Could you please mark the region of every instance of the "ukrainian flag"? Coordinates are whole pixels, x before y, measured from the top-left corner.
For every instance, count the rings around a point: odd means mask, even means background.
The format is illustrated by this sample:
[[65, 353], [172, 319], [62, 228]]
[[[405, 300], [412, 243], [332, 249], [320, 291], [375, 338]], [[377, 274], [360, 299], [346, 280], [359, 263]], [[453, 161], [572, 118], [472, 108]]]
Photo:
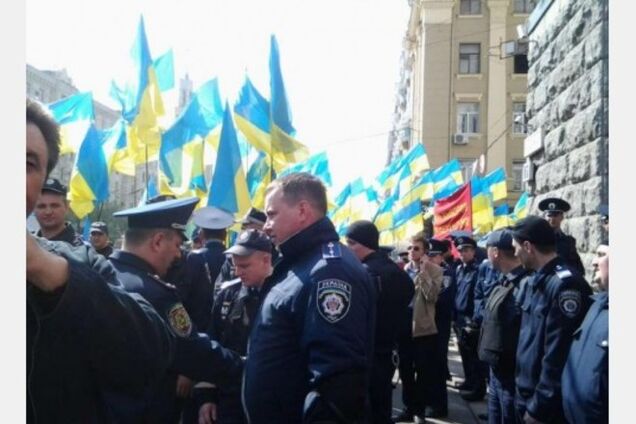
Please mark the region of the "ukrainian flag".
[[157, 77], [157, 81], [160, 91], [164, 92], [174, 88], [174, 57], [172, 49], [169, 49], [168, 51], [159, 57], [152, 63]]
[[291, 114], [281, 71], [278, 45], [275, 35], [271, 35], [269, 67], [270, 69], [270, 87], [271, 99], [270, 110], [271, 128], [270, 132], [271, 136], [272, 154], [274, 158], [274, 168], [277, 172], [283, 169], [277, 169], [276, 164], [280, 162], [291, 164], [308, 159], [309, 151], [307, 147], [298, 141], [294, 139], [295, 131], [292, 125]]
[[332, 184], [331, 174], [329, 168], [329, 164], [326, 152], [322, 152], [311, 156], [308, 160], [286, 167], [281, 173], [277, 174], [281, 177], [292, 173], [307, 172], [321, 179], [327, 187], [331, 186]]
[[68, 198], [70, 202], [70, 207], [74, 214], [80, 219], [82, 219], [94, 210], [96, 204], [106, 201], [109, 195], [109, 184], [108, 167], [102, 144], [104, 133], [91, 125], [81, 146], [76, 156], [70, 180]]
[[512, 218], [514, 222], [521, 219], [525, 218], [528, 214], [528, 208], [529, 210], [528, 201], [528, 193], [524, 191], [518, 200], [515, 206], [512, 214]]
[[208, 197], [207, 206], [214, 206], [235, 214], [242, 216], [248, 211], [251, 205], [245, 174], [242, 166], [240, 153], [235, 128], [232, 119], [229, 105], [226, 103], [221, 132], [217, 159], [213, 177], [210, 186]]
[[53, 117], [60, 126], [60, 137], [61, 141], [60, 150], [60, 154], [76, 153], [85, 139], [94, 118], [93, 101], [91, 92], [85, 92], [70, 96], [47, 105]]
[[471, 179], [472, 215], [473, 231], [477, 234], [485, 234], [491, 231], [493, 227], [494, 221], [493, 203], [487, 182], [475, 175]]
[[464, 183], [461, 165], [457, 159], [454, 159], [436, 169], [433, 173], [434, 188], [436, 192], [437, 191], [447, 187], [449, 183], [453, 182], [460, 186]]
[[162, 141], [159, 154], [159, 173], [164, 175], [168, 186], [177, 197], [194, 196], [201, 198], [205, 197], [207, 190], [204, 172], [204, 140], [210, 132], [221, 124], [223, 118], [223, 114], [217, 79], [213, 79], [201, 86], [186, 108], [172, 126], [162, 136]]
[[380, 235], [380, 245], [392, 245], [396, 243], [396, 240], [393, 233], [393, 207], [395, 203], [395, 198], [389, 195], [380, 205], [373, 220], [373, 221], [377, 228]]
[[505, 171], [501, 166], [484, 177], [484, 179], [487, 185], [489, 190], [493, 197], [493, 201], [496, 201], [504, 199], [507, 197], [507, 191], [506, 176]]
[[150, 179], [148, 182], [147, 186], [144, 190], [143, 194], [137, 206], [141, 206], [145, 205], [148, 200], [153, 198], [159, 195], [160, 194], [158, 189], [157, 188], [157, 184], [154, 179]]
[[138, 25], [137, 34], [131, 53], [135, 69], [136, 77], [133, 81], [129, 81], [125, 89], [120, 89], [114, 83], [111, 88], [111, 95], [121, 104], [123, 117], [128, 124], [128, 153], [136, 165], [144, 163], [155, 158], [158, 153], [161, 139], [158, 118], [164, 115], [164, 108], [157, 75], [152, 61], [145, 30], [143, 15]]
[[394, 175], [400, 168], [401, 162], [401, 157], [397, 157], [377, 176], [376, 180], [382, 189], [389, 190], [393, 186], [390, 180], [391, 178], [395, 178]]
[[108, 165], [109, 175], [114, 171], [131, 176], [135, 176], [135, 165], [131, 157], [128, 156], [127, 143], [127, 134], [125, 121], [121, 117], [111, 128], [104, 131], [103, 146], [104, 151]]
[[265, 206], [264, 200], [265, 196], [265, 191], [271, 180], [272, 174], [270, 166], [270, 158], [264, 153], [260, 151], [255, 161], [251, 165], [247, 174], [247, 182], [250, 196], [252, 200], [252, 204], [256, 209], [264, 210]]
[[493, 230], [496, 230], [507, 227], [513, 224], [512, 220], [510, 217], [508, 209], [509, 209], [507, 204], [503, 204], [498, 206], [494, 209], [494, 221]]

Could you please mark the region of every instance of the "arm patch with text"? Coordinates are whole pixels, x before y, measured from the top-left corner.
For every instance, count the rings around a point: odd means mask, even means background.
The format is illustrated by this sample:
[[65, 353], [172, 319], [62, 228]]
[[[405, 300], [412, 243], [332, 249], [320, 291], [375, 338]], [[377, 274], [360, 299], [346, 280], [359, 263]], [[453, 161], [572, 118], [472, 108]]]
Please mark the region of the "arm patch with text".
[[337, 279], [328, 279], [317, 282], [317, 294], [316, 299], [318, 312], [327, 322], [332, 323], [337, 322], [346, 316], [350, 308], [352, 293], [352, 288], [350, 284], [344, 281]]

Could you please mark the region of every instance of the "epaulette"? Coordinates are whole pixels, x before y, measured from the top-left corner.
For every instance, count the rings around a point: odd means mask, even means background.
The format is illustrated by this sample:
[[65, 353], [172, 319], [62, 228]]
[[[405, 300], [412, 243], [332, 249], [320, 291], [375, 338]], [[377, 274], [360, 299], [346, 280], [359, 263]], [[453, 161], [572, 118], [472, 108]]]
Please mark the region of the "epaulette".
[[241, 282], [240, 278], [235, 278], [235, 279], [223, 282], [220, 287], [219, 290], [222, 290], [236, 284]]
[[322, 257], [325, 259], [329, 259], [340, 258], [342, 255], [340, 244], [332, 241], [322, 245]]
[[170, 283], [163, 281], [159, 276], [155, 274], [147, 273], [148, 276], [154, 281], [158, 283], [162, 286], [168, 289], [172, 290], [176, 290], [176, 286]]
[[561, 280], [565, 280], [568, 279], [573, 276], [572, 272], [568, 269], [559, 265], [557, 265], [555, 269], [555, 273]]

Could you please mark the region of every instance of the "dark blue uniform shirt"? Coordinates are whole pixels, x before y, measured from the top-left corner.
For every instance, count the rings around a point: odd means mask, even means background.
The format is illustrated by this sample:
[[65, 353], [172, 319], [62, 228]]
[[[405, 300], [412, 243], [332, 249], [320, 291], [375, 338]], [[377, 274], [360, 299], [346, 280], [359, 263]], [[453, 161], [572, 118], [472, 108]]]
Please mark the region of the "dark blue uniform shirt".
[[280, 247], [282, 258], [276, 265], [269, 284], [262, 288], [267, 292], [255, 320], [248, 344], [248, 358], [245, 368], [243, 387], [243, 400], [249, 423], [293, 423], [310, 422], [317, 419], [334, 419], [331, 406], [350, 422], [348, 418], [364, 414], [364, 405], [368, 387], [368, 371], [372, 360], [376, 294], [369, 275], [355, 256], [341, 244], [331, 221], [323, 218], [284, 242]]
[[579, 274], [569, 268], [563, 259], [558, 256], [539, 269], [528, 282], [522, 303], [522, 319], [516, 359], [516, 372], [517, 402], [524, 404], [529, 415], [542, 422], [559, 422], [563, 420], [563, 414], [561, 402], [561, 374], [566, 361], [572, 339], [572, 335], [583, 319], [589, 307], [590, 286]]
[[466, 264], [461, 263], [456, 270], [456, 278], [457, 290], [455, 298], [455, 320], [460, 327], [462, 327], [467, 324], [472, 318], [474, 310], [474, 290], [478, 275], [478, 266], [476, 260], [473, 260]]
[[566, 419], [571, 423], [608, 423], [608, 361], [609, 351], [608, 328], [609, 309], [608, 302], [608, 292], [594, 295], [595, 301], [588, 312], [580, 328], [576, 330], [562, 378], [563, 406]]
[[498, 283], [501, 274], [494, 268], [489, 260], [485, 259], [480, 264], [478, 270], [478, 276], [474, 291], [474, 308], [472, 320], [477, 324], [481, 324], [483, 317], [483, 312], [484, 304], [492, 291]]

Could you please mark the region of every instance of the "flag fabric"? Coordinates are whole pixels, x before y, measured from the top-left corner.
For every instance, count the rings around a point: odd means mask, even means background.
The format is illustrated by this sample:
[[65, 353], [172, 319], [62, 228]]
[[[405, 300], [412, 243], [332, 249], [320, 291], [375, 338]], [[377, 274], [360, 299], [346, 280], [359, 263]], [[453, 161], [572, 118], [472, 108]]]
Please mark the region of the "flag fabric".
[[126, 175], [135, 176], [135, 163], [128, 154], [127, 147], [127, 134], [125, 121], [120, 117], [117, 122], [109, 129], [104, 130], [104, 135], [102, 143], [108, 166], [108, 170], [109, 174], [115, 171]]
[[493, 230], [496, 230], [507, 227], [513, 224], [512, 220], [509, 214], [509, 209], [507, 204], [503, 204], [498, 206], [494, 210], [494, 221]]
[[270, 132], [271, 136], [272, 156], [279, 159], [274, 162], [274, 168], [277, 172], [283, 170], [276, 167], [278, 160], [287, 164], [291, 164], [308, 159], [309, 151], [307, 147], [294, 138], [296, 132], [292, 124], [292, 119], [281, 70], [278, 44], [275, 35], [272, 34], [270, 41], [270, 56], [269, 60], [270, 78], [270, 110], [271, 128]]
[[373, 221], [377, 228], [379, 233], [379, 241], [381, 245], [393, 245], [397, 241], [395, 238], [393, 228], [393, 207], [395, 203], [395, 198], [389, 196], [379, 206]]
[[174, 58], [172, 48], [156, 59], [153, 63], [157, 79], [158, 86], [161, 92], [167, 91], [174, 88]]
[[201, 198], [205, 196], [207, 189], [204, 173], [204, 140], [210, 132], [221, 124], [223, 117], [223, 112], [219, 93], [217, 79], [212, 79], [199, 88], [188, 105], [170, 128], [163, 133], [159, 154], [159, 171], [174, 194], [178, 197], [195, 196]]
[[505, 199], [507, 196], [507, 187], [505, 170], [501, 166], [484, 177], [486, 183], [494, 201]]
[[321, 179], [324, 184], [328, 187], [332, 185], [331, 174], [329, 168], [329, 164], [326, 152], [321, 152], [310, 157], [306, 160], [288, 167], [278, 174], [281, 177], [292, 173], [305, 172], [309, 173]]
[[252, 206], [263, 211], [265, 207], [264, 201], [265, 197], [265, 191], [271, 180], [272, 173], [270, 167], [270, 161], [268, 155], [260, 151], [258, 156], [251, 165], [247, 174], [247, 182], [250, 196], [252, 200]]
[[240, 153], [235, 128], [233, 123], [230, 109], [228, 104], [226, 103], [221, 132], [217, 159], [212, 180], [208, 192], [208, 197], [207, 206], [214, 206], [225, 210], [236, 215], [244, 215], [249, 209], [251, 205], [245, 174], [242, 166]]
[[491, 231], [494, 223], [494, 216], [492, 196], [489, 190], [488, 182], [476, 175], [474, 175], [470, 181], [472, 204], [472, 225], [475, 233], [480, 234], [485, 234]]
[[84, 219], [82, 221], [82, 236], [85, 241], [91, 240], [90, 239], [90, 229], [92, 222], [90, 218], [90, 215], [86, 215]]
[[442, 238], [449, 234], [452, 230], [464, 230], [472, 233], [472, 207], [471, 184], [465, 184], [451, 196], [435, 202], [434, 211], [434, 233], [437, 238]]
[[137, 31], [136, 38], [131, 51], [135, 73], [135, 77], [132, 81], [128, 81], [124, 89], [120, 88], [113, 82], [111, 89], [111, 96], [122, 106], [122, 115], [128, 126], [128, 153], [136, 165], [155, 158], [158, 152], [160, 143], [160, 130], [158, 122], [158, 118], [164, 115], [164, 108], [158, 80], [151, 56], [146, 35], [143, 16], [141, 16]]
[[60, 125], [60, 154], [76, 153], [84, 140], [94, 119], [93, 101], [91, 92], [85, 92], [76, 94], [70, 96], [47, 105], [47, 106], [56, 122]]
[[340, 193], [334, 200], [335, 207], [330, 217], [340, 235], [343, 235], [346, 228], [350, 223], [363, 219], [372, 219], [376, 212], [377, 208], [377, 197], [365, 187], [364, 181], [359, 177], [345, 186]]
[[454, 182], [458, 186], [464, 184], [461, 165], [457, 159], [453, 159], [435, 170], [433, 173], [434, 189], [437, 191], [447, 187]]
[[381, 188], [386, 192], [391, 190], [395, 184], [395, 179], [398, 177], [397, 172], [401, 171], [401, 167], [402, 161], [401, 157], [396, 157], [393, 161], [388, 164], [384, 169], [376, 178], [376, 180]]
[[102, 146], [102, 140], [105, 134], [92, 124], [76, 156], [69, 184], [69, 191], [68, 196], [70, 207], [74, 214], [80, 219], [82, 219], [94, 210], [96, 204], [106, 201], [109, 196], [109, 189], [108, 166]]
[[513, 222], [525, 218], [528, 214], [529, 205], [528, 204], [528, 193], [524, 191], [518, 200], [515, 206], [511, 217], [513, 220]]
[[157, 184], [154, 179], [150, 179], [147, 184], [147, 187], [145, 188], [141, 198], [137, 206], [141, 206], [145, 205], [148, 200], [153, 198], [159, 195], [160, 194], [158, 188], [157, 189]]

